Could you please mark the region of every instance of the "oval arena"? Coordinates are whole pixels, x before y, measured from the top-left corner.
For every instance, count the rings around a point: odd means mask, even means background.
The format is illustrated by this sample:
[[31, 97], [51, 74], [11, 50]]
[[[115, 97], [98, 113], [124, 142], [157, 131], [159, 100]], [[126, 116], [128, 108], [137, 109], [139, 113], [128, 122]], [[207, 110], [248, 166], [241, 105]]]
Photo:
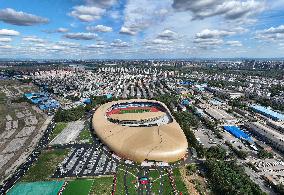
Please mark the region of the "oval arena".
[[93, 116], [92, 122], [95, 134], [100, 138], [102, 142], [108, 146], [114, 153], [123, 158], [135, 161], [140, 163], [146, 160], [152, 161], [175, 162], [186, 156], [188, 144], [185, 136], [179, 125], [172, 116], [165, 104], [153, 100], [135, 99], [133, 100], [123, 100], [107, 103], [99, 107], [96, 111]]

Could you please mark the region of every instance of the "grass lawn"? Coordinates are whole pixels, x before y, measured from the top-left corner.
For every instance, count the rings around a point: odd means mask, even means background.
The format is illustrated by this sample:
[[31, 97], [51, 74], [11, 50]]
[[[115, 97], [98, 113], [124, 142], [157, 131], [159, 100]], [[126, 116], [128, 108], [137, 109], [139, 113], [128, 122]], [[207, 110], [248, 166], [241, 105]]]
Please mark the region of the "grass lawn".
[[130, 110], [122, 110], [121, 109], [120, 114], [131, 113], [139, 113], [150, 112], [150, 109], [134, 109]]
[[39, 158], [35, 164], [31, 167], [22, 179], [22, 181], [37, 181], [48, 180], [51, 175], [55, 172], [57, 166], [67, 155], [69, 151], [70, 150], [64, 149], [55, 149], [57, 150], [48, 151], [44, 151], [40, 154]]
[[[117, 172], [117, 176], [116, 189], [116, 194], [120, 195], [124, 195], [125, 193], [124, 182], [123, 178], [124, 174], [125, 167], [121, 166], [120, 166]], [[121, 170], [122, 169], [124, 170]]]
[[66, 187], [64, 191], [63, 190], [63, 195], [88, 195], [92, 187], [94, 180], [86, 179], [77, 179], [73, 181], [71, 181], [69, 182]]
[[50, 136], [50, 140], [52, 140], [59, 134], [60, 134], [67, 125], [68, 124], [63, 122], [60, 122], [56, 123], [56, 125], [51, 135]]
[[[128, 172], [126, 179], [126, 180], [128, 188], [128, 189], [129, 194], [137, 194], [137, 190], [135, 186], [137, 183], [137, 178], [132, 175], [133, 174], [136, 176], [138, 174], [138, 170], [136, 169], [128, 169], [129, 174]], [[130, 174], [131, 172], [132, 174]]]
[[189, 194], [188, 193], [188, 191], [182, 179], [180, 171], [177, 167], [176, 169], [173, 170], [173, 174], [175, 181], [177, 189], [180, 193], [181, 191], [183, 195]]
[[[182, 180], [181, 175], [178, 168], [173, 170], [174, 174], [174, 177], [178, 192], [182, 192], [183, 195], [188, 194], [187, 189], [183, 181]], [[160, 193], [159, 192], [160, 185], [159, 172], [156, 170], [151, 170], [149, 174], [150, 176], [151, 181], [153, 182], [152, 185], [152, 189], [151, 191], [156, 194]], [[162, 177], [163, 181], [163, 194], [174, 194], [173, 189], [171, 185], [169, 177], [166, 171], [162, 171], [162, 175], [165, 175]]]
[[[128, 190], [129, 194], [137, 194], [137, 189], [135, 187], [136, 183], [137, 184], [135, 175], [136, 177], [138, 170], [134, 168], [130, 168], [126, 171], [128, 171], [128, 173], [126, 177], [127, 187], [128, 185]], [[125, 166], [121, 165], [120, 165], [119, 169], [118, 167], [117, 177], [116, 194], [120, 195], [124, 195], [125, 194], [124, 179], [125, 170], [126, 170]]]
[[164, 183], [163, 188], [163, 194], [174, 195], [174, 192], [170, 182], [170, 180], [167, 174], [164, 178], [163, 183]]
[[113, 177], [100, 177], [102, 178], [98, 178], [94, 179], [94, 181], [91, 192], [90, 191], [90, 195], [110, 195], [112, 191], [113, 181]]
[[86, 142], [90, 144], [93, 143], [93, 139], [92, 134], [90, 130], [86, 128], [85, 128], [80, 132], [79, 137], [79, 139], [80, 141], [85, 140], [89, 140]]
[[[160, 176], [158, 171], [156, 170], [151, 170], [149, 173], [149, 178], [152, 184], [152, 188], [151, 191], [156, 194], [160, 193], [159, 192], [160, 182], [160, 178], [159, 178]], [[163, 176], [166, 177], [168, 176]]]

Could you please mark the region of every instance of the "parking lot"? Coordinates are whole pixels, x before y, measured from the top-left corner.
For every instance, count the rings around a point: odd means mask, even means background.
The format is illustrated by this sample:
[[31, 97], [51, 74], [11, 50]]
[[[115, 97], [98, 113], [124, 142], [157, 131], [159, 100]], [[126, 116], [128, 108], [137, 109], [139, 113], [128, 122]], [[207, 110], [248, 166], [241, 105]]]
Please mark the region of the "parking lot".
[[210, 148], [212, 146], [221, 145], [223, 144], [222, 140], [221, 140], [217, 138], [216, 137], [212, 131], [203, 126], [202, 126], [198, 128], [194, 131], [194, 135], [195, 134], [197, 140], [206, 148]]
[[73, 177], [94, 176], [114, 174], [116, 171], [117, 165], [117, 161], [112, 158], [104, 149], [95, 145], [85, 145], [83, 148], [80, 144], [77, 148], [75, 144], [68, 156], [58, 167], [56, 171], [53, 176], [56, 178]]

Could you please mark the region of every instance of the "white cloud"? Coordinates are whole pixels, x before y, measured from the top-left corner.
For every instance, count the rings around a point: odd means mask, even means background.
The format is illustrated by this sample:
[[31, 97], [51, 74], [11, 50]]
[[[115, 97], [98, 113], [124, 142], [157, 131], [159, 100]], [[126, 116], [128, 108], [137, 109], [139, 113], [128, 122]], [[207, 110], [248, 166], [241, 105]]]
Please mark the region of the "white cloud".
[[261, 40], [274, 41], [282, 40], [283, 39], [284, 41], [284, 25], [281, 25], [277, 27], [271, 27], [267, 29], [265, 29], [261, 31], [257, 31], [256, 34], [256, 38]]
[[92, 44], [87, 46], [88, 48], [97, 49], [106, 48], [107, 47], [106, 42], [102, 41], [98, 42], [96, 44]]
[[131, 46], [128, 44], [130, 43], [125, 42], [121, 41], [123, 40], [117, 39], [113, 41], [110, 45], [110, 46], [115, 47], [122, 48]]
[[151, 42], [154, 44], [163, 44], [161, 45], [173, 43], [173, 41], [169, 40], [162, 39], [156, 38], [158, 39], [155, 39]]
[[49, 22], [50, 21], [46, 18], [41, 17], [27, 13], [19, 11], [20, 12], [13, 10], [15, 9], [7, 8], [5, 9], [0, 10], [0, 21], [10, 24], [22, 26], [29, 26], [41, 24], [45, 24]]
[[95, 32], [93, 31], [98, 32], [112, 32], [113, 28], [112, 30], [112, 27], [110, 27], [102, 25], [98, 25], [96, 26], [87, 26], [86, 29], [88, 31]]
[[42, 39], [34, 36], [28, 36], [21, 39], [24, 41], [36, 43], [43, 43], [46, 41]]
[[17, 36], [21, 34], [18, 32], [18, 31], [6, 29], [0, 29], [0, 35], [7, 36]]
[[69, 31], [69, 29], [65, 28], [61, 28], [63, 27], [59, 28], [55, 31], [59, 33], [64, 33]]
[[[147, 28], [152, 25], [160, 22], [166, 17], [168, 8], [169, 10], [171, 5], [170, 6], [169, 0], [158, 1], [144, 0], [143, 1], [139, 0], [130, 0], [132, 1], [128, 1], [125, 7], [124, 12], [124, 23], [120, 31], [120, 33], [131, 35], [134, 35], [141, 31], [145, 30]], [[162, 14], [158, 11], [156, 10], [163, 10], [163, 12], [162, 13], [166, 13], [166, 14]]]
[[10, 45], [0, 45], [0, 49], [11, 49], [14, 48]]
[[76, 48], [80, 46], [80, 44], [76, 43], [68, 42], [64, 41], [60, 41], [56, 43], [58, 44], [56, 45], [71, 47], [72, 48]]
[[11, 42], [12, 40], [13, 39], [7, 37], [3, 37], [1, 38], [0, 36], [0, 42]]
[[123, 34], [132, 35], [136, 35], [137, 33], [137, 31], [136, 33], [134, 29], [132, 29], [122, 26], [120, 30], [120, 33]]
[[167, 29], [162, 32], [158, 34], [158, 38], [163, 39], [170, 40], [174, 40], [178, 38], [178, 34], [175, 32], [171, 30]]
[[102, 8], [93, 6], [88, 6], [82, 5], [80, 6], [76, 6], [72, 9], [74, 9], [69, 15], [74, 17], [84, 22], [91, 22], [100, 19], [102, 15], [106, 12], [106, 10]]
[[68, 33], [64, 35], [65, 38], [79, 40], [92, 40], [97, 38], [98, 37], [97, 34], [93, 33]]
[[213, 0], [202, 0], [204, 1], [196, 0], [174, 0], [173, 6], [176, 10], [183, 11], [189, 10], [193, 15], [193, 19], [203, 19], [209, 17], [216, 16], [220, 15], [227, 19], [232, 20], [249, 17], [254, 15], [264, 10], [265, 8], [263, 1], [248, 0], [244, 1], [228, 0], [229, 1]]
[[86, 4], [93, 5], [99, 7], [106, 8], [110, 7], [118, 2], [116, 1], [118, 0], [86, 0]]
[[239, 41], [227, 41], [226, 44], [230, 46], [237, 47], [242, 47], [243, 46], [241, 42]]
[[199, 33], [196, 34], [196, 37], [202, 39], [207, 39], [219, 37], [222, 37], [235, 34], [236, 33], [228, 31], [222, 30], [213, 30], [205, 29]]

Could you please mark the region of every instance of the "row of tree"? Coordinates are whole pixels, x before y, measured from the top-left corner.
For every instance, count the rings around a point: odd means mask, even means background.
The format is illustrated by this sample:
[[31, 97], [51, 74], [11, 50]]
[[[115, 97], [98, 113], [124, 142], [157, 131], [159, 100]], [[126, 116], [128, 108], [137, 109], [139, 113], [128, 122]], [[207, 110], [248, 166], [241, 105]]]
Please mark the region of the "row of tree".
[[95, 96], [91, 97], [91, 102], [88, 104], [83, 106], [79, 106], [75, 108], [67, 109], [66, 110], [60, 109], [56, 112], [55, 117], [55, 122], [67, 122], [79, 120], [81, 118], [85, 116], [86, 112], [88, 112], [92, 110], [94, 108], [100, 105], [109, 102], [107, 101], [112, 101], [112, 99], [109, 99], [105, 96]]
[[217, 194], [227, 195], [235, 194], [262, 195], [266, 193], [262, 192], [258, 185], [251, 181], [249, 177], [245, 172], [243, 168], [237, 165], [235, 161], [226, 161], [214, 159], [209, 159], [205, 162], [206, 174], [206, 175], [209, 181], [211, 189]]

